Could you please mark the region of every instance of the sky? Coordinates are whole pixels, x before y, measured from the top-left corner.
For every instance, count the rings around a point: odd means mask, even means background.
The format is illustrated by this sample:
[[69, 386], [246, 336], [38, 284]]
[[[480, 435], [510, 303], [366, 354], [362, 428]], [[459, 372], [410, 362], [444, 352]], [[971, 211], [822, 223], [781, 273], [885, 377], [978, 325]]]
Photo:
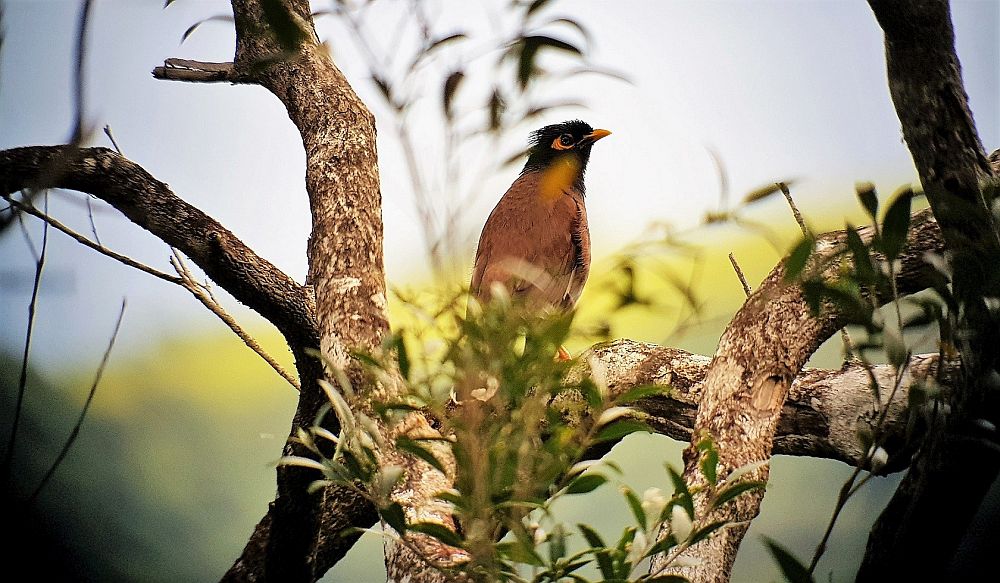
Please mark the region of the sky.
[[[572, 16], [591, 31], [593, 63], [625, 73], [631, 84], [590, 75], [569, 81], [541, 99], [582, 98], [587, 108], [571, 108], [540, 119], [539, 125], [578, 116], [615, 133], [596, 147], [588, 172], [588, 206], [596, 256], [611, 255], [655, 221], [689, 229], [719, 203], [719, 178], [709, 150], [724, 160], [732, 198], [776, 179], [797, 178], [795, 195], [806, 214], [828, 212], [829, 202], [850, 198], [856, 180], [874, 180], [887, 194], [915, 177], [886, 88], [880, 31], [864, 2], [607, 2], [581, 0], [557, 3], [551, 14]], [[222, 222], [256, 250], [298, 280], [304, 279], [308, 212], [303, 183], [304, 156], [297, 134], [276, 99], [259, 87], [186, 84], [154, 80], [149, 71], [167, 57], [230, 61], [234, 38], [230, 22], [207, 21], [181, 45], [182, 33], [199, 20], [228, 13], [226, 1], [179, 0], [164, 10], [161, 0], [96, 0], [88, 37], [85, 118], [93, 129], [110, 125], [123, 151], [184, 198]], [[39, 360], [92, 359], [106, 341], [123, 295], [130, 305], [123, 332], [124, 345], [135, 346], [191, 328], [218, 326], [186, 293], [85, 250], [60, 234], [52, 232], [35, 347]], [[5, 41], [0, 56], [0, 148], [65, 142], [72, 123], [71, 65], [78, 3], [67, 0], [6, 0], [4, 16]], [[335, 60], [379, 119], [387, 275], [392, 284], [420, 282], [428, 273], [408, 179], [392, 125], [358, 53], [331, 18], [319, 18], [319, 36], [330, 43]], [[965, 82], [981, 136], [988, 151], [1000, 144], [998, 40], [1000, 4], [986, 0], [954, 2], [953, 12]], [[7, 324], [0, 333], [0, 346], [16, 352], [22, 339], [33, 264], [22, 234], [15, 228], [0, 238], [0, 318]], [[166, 247], [96, 200], [95, 222], [104, 243], [168, 271]], [[497, 11], [491, 2], [430, 2], [437, 30], [483, 31]], [[513, 166], [487, 174], [477, 197], [464, 206], [461, 227], [471, 245], [489, 210], [517, 173]], [[367, 23], [377, 45], [391, 53], [390, 31], [405, 3], [381, 2]], [[90, 231], [81, 195], [52, 194], [52, 212], [85, 233]], [[503, 153], [516, 152], [534, 125], [507, 134]], [[421, 143], [423, 162], [436, 165], [441, 146]], [[252, 314], [232, 308], [252, 325], [261, 323]], [[90, 142], [108, 145], [98, 128]], [[33, 237], [40, 238], [40, 225], [28, 223]], [[436, 123], [430, 116], [413, 125]]]

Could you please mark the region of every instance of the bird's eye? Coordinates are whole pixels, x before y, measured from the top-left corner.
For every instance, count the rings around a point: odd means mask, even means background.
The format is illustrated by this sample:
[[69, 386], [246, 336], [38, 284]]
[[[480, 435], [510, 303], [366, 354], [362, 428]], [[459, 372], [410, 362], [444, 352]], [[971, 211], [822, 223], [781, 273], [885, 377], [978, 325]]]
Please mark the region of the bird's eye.
[[565, 133], [553, 140], [551, 147], [556, 150], [567, 150], [572, 149], [574, 142], [573, 134]]

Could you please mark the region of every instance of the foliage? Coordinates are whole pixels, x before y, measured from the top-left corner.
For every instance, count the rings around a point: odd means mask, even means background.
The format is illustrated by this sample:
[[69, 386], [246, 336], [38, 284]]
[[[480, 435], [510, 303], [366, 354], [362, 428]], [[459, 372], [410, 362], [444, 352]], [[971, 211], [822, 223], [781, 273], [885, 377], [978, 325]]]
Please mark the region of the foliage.
[[[666, 468], [675, 490], [670, 498], [654, 487], [640, 496], [624, 485], [620, 488], [634, 520], [615, 542], [606, 541], [587, 523], [571, 527], [557, 521], [551, 506], [563, 496], [585, 495], [607, 484], [619, 470], [611, 463], [591, 460], [593, 452], [634, 432], [647, 430], [640, 413], [628, 406], [635, 400], [664, 391], [666, 387], [643, 387], [618, 394], [609, 390], [599, 361], [562, 361], [553, 357], [569, 333], [573, 314], [535, 311], [512, 300], [500, 288], [486, 305], [469, 298], [466, 316], [460, 312], [465, 295], [454, 294], [435, 309], [409, 305], [422, 316], [412, 328], [397, 331], [377, 354], [360, 354], [373, 383], [386, 389], [384, 399], [361, 404], [343, 374], [338, 387], [324, 384], [343, 430], [337, 436], [317, 424], [299, 432], [299, 440], [315, 454], [315, 459], [285, 458], [284, 463], [319, 469], [324, 476], [313, 487], [335, 483], [354, 488], [375, 503], [390, 535], [406, 545], [408, 534], [418, 532], [467, 551], [469, 559], [458, 568], [478, 581], [588, 581], [580, 569], [595, 565], [603, 580], [666, 581], [656, 573], [632, 577], [641, 563], [655, 553], [668, 553], [672, 562], [684, 548], [708, 537], [725, 523], [707, 522], [695, 514], [692, 490], [674, 468]], [[382, 463], [390, 450], [403, 451], [453, 479], [453, 488], [437, 496], [450, 504], [460, 529], [452, 530], [438, 523], [407, 521], [395, 494], [406, 469]], [[740, 471], [720, 480], [715, 446], [709, 440], [702, 443], [702, 470], [709, 483], [712, 510], [763, 484], [744, 480]], [[412, 411], [420, 411], [436, 420], [435, 434], [412, 435], [403, 430]], [[587, 543], [582, 551], [568, 554], [566, 539], [578, 535]], [[671, 534], [659, 538], [665, 526]], [[387, 444], [383, 435], [395, 436]], [[332, 455], [324, 444], [333, 444]]]
[[[832, 517], [808, 567], [804, 567], [790, 554], [771, 540], [767, 544], [788, 581], [810, 581], [842, 508], [858, 490], [889, 463], [918, 449], [923, 431], [929, 425], [942, 422], [948, 410], [946, 393], [941, 390], [947, 363], [958, 354], [954, 344], [957, 303], [951, 291], [948, 260], [932, 254], [923, 258], [930, 268], [923, 271], [926, 285], [933, 293], [903, 299], [898, 292], [896, 280], [901, 274], [900, 255], [904, 252], [911, 225], [911, 204], [916, 195], [910, 187], [903, 187], [894, 194], [880, 219], [878, 194], [869, 182], [857, 186], [858, 201], [872, 222], [870, 226], [858, 228], [848, 223], [845, 227], [846, 244], [830, 253], [818, 253], [816, 238], [807, 231], [793, 248], [785, 263], [785, 280], [801, 286], [804, 297], [817, 317], [833, 309], [864, 335], [860, 340], [854, 340], [844, 332], [846, 358], [858, 363], [867, 373], [875, 407], [870, 423], [858, 422], [857, 435], [862, 451], [868, 452], [842, 487]], [[886, 418], [907, 373], [913, 351], [913, 336], [936, 330], [938, 334], [939, 358], [935, 374], [912, 384], [908, 396], [910, 414], [905, 443], [886, 444]], [[886, 396], [874, 372], [874, 361], [883, 356], [893, 368], [892, 386]], [[864, 469], [870, 472], [864, 477], [859, 477]]]

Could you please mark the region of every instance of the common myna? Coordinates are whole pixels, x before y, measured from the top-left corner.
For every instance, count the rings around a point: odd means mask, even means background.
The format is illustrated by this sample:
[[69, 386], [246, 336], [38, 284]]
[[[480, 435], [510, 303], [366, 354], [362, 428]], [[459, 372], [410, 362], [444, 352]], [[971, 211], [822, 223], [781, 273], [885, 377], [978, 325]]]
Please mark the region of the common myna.
[[499, 281], [513, 298], [537, 309], [551, 306], [563, 310], [570, 310], [579, 298], [589, 273], [591, 259], [590, 240], [585, 204], [584, 175], [593, 144], [612, 132], [602, 129], [594, 129], [584, 121], [574, 120], [543, 127], [530, 135], [527, 161], [519, 176], [502, 197], [487, 219], [479, 241], [470, 291], [482, 303], [490, 300], [492, 286]]

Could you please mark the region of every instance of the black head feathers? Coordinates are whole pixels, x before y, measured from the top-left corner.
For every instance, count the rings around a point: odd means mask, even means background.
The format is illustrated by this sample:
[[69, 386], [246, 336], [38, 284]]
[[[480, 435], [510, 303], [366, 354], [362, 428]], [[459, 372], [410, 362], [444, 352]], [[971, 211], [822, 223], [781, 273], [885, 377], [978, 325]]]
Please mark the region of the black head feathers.
[[549, 125], [541, 128], [532, 133], [529, 138], [528, 159], [522, 173], [546, 168], [556, 160], [571, 156], [575, 157], [578, 164], [581, 179], [585, 171], [593, 143], [611, 133], [602, 129], [595, 130], [588, 124], [580, 120], [572, 120], [561, 123]]

